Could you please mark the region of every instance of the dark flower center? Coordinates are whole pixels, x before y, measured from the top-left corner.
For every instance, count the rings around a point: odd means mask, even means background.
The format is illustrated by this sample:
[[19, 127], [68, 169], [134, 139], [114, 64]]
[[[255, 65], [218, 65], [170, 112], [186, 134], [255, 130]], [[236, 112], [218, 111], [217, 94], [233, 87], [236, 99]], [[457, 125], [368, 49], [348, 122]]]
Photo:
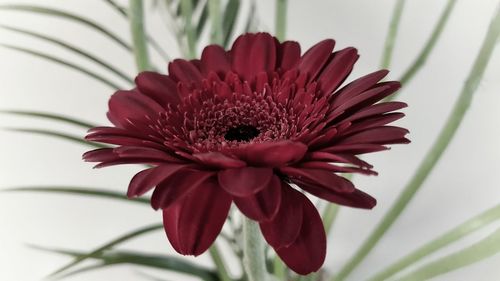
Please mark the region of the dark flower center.
[[260, 134], [259, 130], [253, 126], [247, 125], [242, 125], [235, 127], [228, 130], [224, 136], [225, 139], [229, 141], [248, 141], [256, 137]]

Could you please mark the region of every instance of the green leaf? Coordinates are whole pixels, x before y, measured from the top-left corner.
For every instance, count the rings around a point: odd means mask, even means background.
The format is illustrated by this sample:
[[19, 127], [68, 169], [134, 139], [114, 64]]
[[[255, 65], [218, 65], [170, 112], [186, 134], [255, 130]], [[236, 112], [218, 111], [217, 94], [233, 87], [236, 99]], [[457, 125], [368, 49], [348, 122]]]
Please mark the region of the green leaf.
[[20, 128], [7, 128], [6, 130], [18, 132], [35, 134], [53, 137], [59, 138], [73, 142], [86, 145], [87, 146], [98, 148], [104, 148], [109, 147], [109, 146], [97, 143], [91, 142], [85, 140], [81, 137], [68, 134], [59, 132], [42, 129]]
[[[153, 48], [164, 60], [169, 61], [171, 60], [168, 54], [167, 54], [156, 40], [147, 34], [146, 33], [147, 40], [151, 45]], [[126, 9], [115, 2], [116, 1], [110, 0], [105, 0], [106, 4], [107, 3], [116, 11], [126, 20], [128, 20], [128, 14], [127, 9]]]
[[401, 271], [431, 254], [468, 235], [500, 219], [500, 204], [484, 212], [479, 215], [472, 218], [456, 227], [432, 241], [428, 243], [402, 258], [398, 259], [398, 261], [368, 280], [373, 281], [380, 281], [387, 280], [388, 278]]
[[229, 44], [234, 31], [236, 19], [239, 11], [240, 4], [239, 0], [229, 0], [226, 6], [226, 8], [224, 12], [223, 21], [223, 30], [224, 46], [227, 48]]
[[131, 199], [129, 198], [121, 192], [117, 192], [108, 190], [91, 188], [85, 187], [61, 186], [27, 186], [25, 187], [21, 187], [2, 189], [1, 192], [30, 192], [53, 193], [62, 194], [81, 195], [88, 196], [111, 199], [119, 200], [136, 203], [145, 204], [149, 204], [149, 198], [135, 198]]
[[94, 62], [99, 65], [110, 71], [126, 81], [130, 83], [134, 82], [132, 78], [126, 74], [122, 72], [108, 63], [84, 50], [77, 47], [61, 41], [55, 38], [44, 35], [34, 32], [4, 25], [0, 25], [0, 28], [8, 30], [26, 35], [40, 39], [60, 46], [67, 50], [83, 57]]
[[405, 209], [431, 173], [451, 142], [465, 117], [466, 113], [472, 102], [473, 97], [482, 79], [487, 66], [493, 53], [497, 41], [500, 36], [500, 7], [499, 5], [491, 21], [487, 32], [477, 56], [457, 99], [450, 113], [442, 130], [431, 148], [426, 154], [412, 178], [402, 191], [387, 213], [357, 251], [341, 270], [335, 281], [343, 281], [364, 259], [376, 245]]
[[109, 250], [118, 245], [134, 238], [150, 232], [158, 230], [163, 229], [163, 224], [156, 224], [144, 227], [143, 227], [121, 236], [110, 241], [88, 253], [77, 257], [73, 261], [57, 270], [48, 276], [54, 276], [59, 274], [79, 264], [87, 259], [101, 254], [108, 250]]
[[78, 71], [87, 75], [101, 82], [110, 87], [114, 90], [122, 88], [118, 85], [103, 77], [83, 67], [62, 59], [53, 56], [48, 54], [33, 50], [21, 47], [11, 45], [7, 44], [0, 44], [0, 46], [13, 50], [32, 55], [41, 58], [45, 59], [52, 62], [57, 63]]
[[95, 127], [97, 126], [95, 125], [84, 121], [69, 117], [57, 114], [50, 113], [44, 112], [33, 111], [13, 110], [7, 110], [3, 111], [0, 111], [0, 113], [16, 115], [31, 117], [35, 117], [47, 119], [57, 121], [61, 121], [69, 124], [74, 125], [88, 129]]
[[17, 11], [30, 12], [44, 15], [48, 15], [62, 18], [77, 22], [89, 27], [98, 32], [99, 32], [120, 45], [129, 51], [132, 51], [132, 47], [127, 43], [123, 40], [118, 37], [104, 27], [90, 20], [74, 14], [56, 9], [48, 8], [40, 6], [28, 5], [9, 4], [0, 5], [0, 10], [10, 10]]
[[388, 68], [390, 65], [394, 48], [395, 42], [399, 27], [399, 25], [406, 0], [397, 0], [393, 11], [390, 23], [389, 30], [385, 42], [384, 46], [384, 50], [380, 66], [382, 68]]
[[492, 256], [500, 252], [500, 227], [492, 234], [480, 241], [466, 248], [426, 264], [399, 279], [401, 281], [414, 281], [427, 280], [432, 278], [452, 271], [472, 264]]
[[202, 9], [203, 9], [199, 18], [196, 28], [196, 38], [199, 40], [207, 21], [209, 13], [209, 9], [208, 0], [207, 3], [205, 3]]
[[[59, 278], [66, 277], [96, 269], [104, 268], [104, 267], [122, 264], [127, 264], [143, 266], [177, 272], [199, 277], [201, 280], [210, 281], [218, 281], [216, 273], [212, 270], [178, 258], [164, 255], [147, 254], [134, 251], [107, 251], [93, 255], [88, 258], [101, 261], [101, 263], [69, 272], [59, 277]], [[54, 249], [35, 246], [34, 248], [45, 251], [52, 252], [77, 257], [87, 256], [88, 254], [84, 252], [60, 249]]]
[[256, 13], [256, 6], [255, 1], [252, 1], [252, 2], [247, 20], [245, 26], [244, 31], [247, 32], [251, 32], [255, 31]]

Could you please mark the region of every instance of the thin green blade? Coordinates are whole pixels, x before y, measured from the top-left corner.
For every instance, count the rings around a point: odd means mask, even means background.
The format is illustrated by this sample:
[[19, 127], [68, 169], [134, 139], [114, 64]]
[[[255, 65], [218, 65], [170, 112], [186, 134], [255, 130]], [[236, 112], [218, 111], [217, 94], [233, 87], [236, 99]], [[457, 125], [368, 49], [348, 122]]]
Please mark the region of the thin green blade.
[[46, 136], [54, 137], [80, 144], [96, 148], [105, 148], [110, 146], [92, 142], [89, 142], [85, 140], [81, 137], [68, 134], [49, 130], [42, 129], [20, 128], [9, 128], [5, 130], [12, 131], [26, 133], [36, 134]]
[[0, 113], [16, 115], [30, 117], [34, 117], [52, 120], [59, 121], [73, 125], [87, 129], [89, 129], [98, 126], [75, 118], [52, 113], [35, 111], [13, 110], [6, 110], [4, 111], [0, 111]]

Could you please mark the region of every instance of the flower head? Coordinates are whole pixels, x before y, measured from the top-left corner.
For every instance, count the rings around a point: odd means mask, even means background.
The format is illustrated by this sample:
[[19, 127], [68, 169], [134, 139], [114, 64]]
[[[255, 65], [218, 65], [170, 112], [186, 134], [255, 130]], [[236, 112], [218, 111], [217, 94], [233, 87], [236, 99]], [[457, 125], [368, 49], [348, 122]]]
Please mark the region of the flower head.
[[110, 98], [108, 118], [115, 126], [92, 128], [86, 140], [118, 145], [88, 152], [84, 156], [85, 161], [98, 162], [97, 167], [121, 164], [140, 163], [153, 165], [133, 176], [129, 186], [128, 197], [139, 196], [154, 188], [151, 201], [153, 209], [162, 209], [166, 234], [173, 247], [181, 254], [198, 255], [206, 251], [219, 234], [233, 202], [245, 216], [259, 222], [264, 237], [288, 266], [298, 273], [305, 274], [318, 270], [324, 262], [326, 251], [326, 237], [320, 216], [314, 205], [300, 190], [337, 204], [360, 208], [373, 208], [376, 203], [375, 199], [354, 187], [351, 182], [337, 174], [344, 173], [376, 174], [371, 165], [360, 159], [358, 155], [387, 149], [388, 144], [407, 143], [407, 129], [386, 125], [405, 116], [397, 111], [407, 105], [400, 102], [379, 102], [400, 88], [399, 81], [379, 82], [389, 72], [382, 70], [366, 75], [341, 87], [359, 57], [355, 48], [347, 48], [333, 52], [334, 40], [321, 41], [301, 55], [300, 44], [292, 41], [280, 42], [267, 33], [241, 35], [228, 52], [216, 45], [205, 47], [200, 60], [175, 60], [168, 65], [168, 75], [145, 71], [136, 77], [136, 88], [129, 91], [118, 91]]

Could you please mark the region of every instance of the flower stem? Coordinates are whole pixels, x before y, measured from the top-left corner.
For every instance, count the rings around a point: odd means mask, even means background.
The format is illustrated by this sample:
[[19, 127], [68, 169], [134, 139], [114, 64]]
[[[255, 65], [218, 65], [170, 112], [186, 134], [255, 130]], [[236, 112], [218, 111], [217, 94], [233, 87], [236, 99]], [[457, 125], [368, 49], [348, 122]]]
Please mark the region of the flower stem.
[[[444, 10], [429, 39], [424, 47], [411, 66], [407, 69], [399, 80], [403, 84], [407, 84], [420, 68], [423, 66], [441, 34], [455, 5], [456, 0], [448, 0], [447, 4]], [[391, 98], [393, 99], [395, 95], [392, 95]]]
[[425, 257], [441, 249], [473, 232], [478, 230], [500, 219], [500, 204], [472, 218], [449, 231], [432, 241], [419, 248], [410, 254], [402, 258], [368, 280], [373, 281], [380, 281], [387, 280], [395, 274], [405, 269], [409, 266], [421, 260]]
[[215, 44], [222, 45], [223, 43], [223, 36], [222, 32], [223, 30], [223, 26], [221, 14], [220, 0], [208, 0], [208, 6], [209, 14], [211, 21], [212, 24], [211, 29], [211, 36], [210, 41]]
[[286, 35], [287, 13], [287, 4], [288, 6], [287, 0], [276, 0], [276, 36], [280, 42], [285, 41]]
[[381, 62], [381, 68], [389, 68], [391, 61], [396, 38], [404, 6], [406, 0], [397, 0], [393, 12], [391, 20], [389, 27], [389, 31], [385, 42], [384, 49]]
[[217, 269], [217, 274], [221, 281], [232, 281], [232, 279], [230, 278], [224, 262], [221, 255], [219, 250], [216, 244], [215, 243], [210, 247], [209, 252], [211, 257]]
[[248, 281], [269, 281], [268, 274], [266, 269], [265, 256], [265, 245], [259, 227], [257, 223], [243, 216], [243, 238], [244, 242], [243, 249], [244, 254], [243, 259], [244, 267], [246, 274], [247, 272]]
[[344, 280], [364, 259], [375, 246], [400, 215], [424, 182], [448, 146], [460, 125], [471, 103], [473, 95], [477, 88], [481, 80], [500, 34], [500, 4], [491, 23], [478, 55], [451, 113], [437, 139], [421, 163], [412, 179], [407, 185], [389, 211], [356, 253], [342, 269], [336, 279], [331, 279], [338, 281]]
[[129, 0], [129, 18], [135, 58], [138, 71], [144, 71], [149, 69], [149, 61], [146, 36], [144, 28], [144, 20], [143, 1], [139, 0]]
[[181, 11], [184, 18], [186, 37], [187, 35], [188, 53], [188, 58], [190, 59], [195, 58], [196, 54], [196, 35], [194, 27], [192, 23], [192, 15], [193, 9], [192, 4], [192, 0], [181, 0]]

